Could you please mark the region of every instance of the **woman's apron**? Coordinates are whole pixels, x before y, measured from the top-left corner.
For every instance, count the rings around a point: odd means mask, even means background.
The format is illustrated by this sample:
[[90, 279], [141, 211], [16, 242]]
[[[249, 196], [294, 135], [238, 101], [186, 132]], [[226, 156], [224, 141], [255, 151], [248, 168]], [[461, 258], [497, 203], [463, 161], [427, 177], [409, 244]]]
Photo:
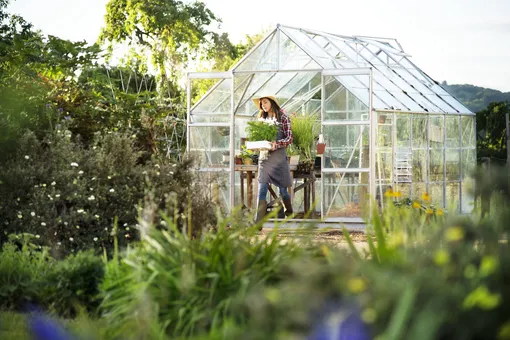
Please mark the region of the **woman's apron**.
[[[292, 184], [292, 180], [290, 174], [290, 170], [287, 159], [286, 148], [280, 148], [273, 151], [269, 151], [268, 159], [259, 162], [259, 174], [258, 179], [259, 183], [265, 183], [272, 184], [278, 187], [290, 187]], [[284, 139], [284, 135], [281, 128], [277, 132], [276, 140]]]

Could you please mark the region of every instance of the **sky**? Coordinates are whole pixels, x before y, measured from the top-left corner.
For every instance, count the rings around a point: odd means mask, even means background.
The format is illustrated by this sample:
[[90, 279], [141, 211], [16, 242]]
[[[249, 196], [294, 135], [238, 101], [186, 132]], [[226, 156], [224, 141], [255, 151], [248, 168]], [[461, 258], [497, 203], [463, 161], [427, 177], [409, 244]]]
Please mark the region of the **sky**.
[[[345, 1], [335, 0], [250, 0], [204, 0], [206, 6], [223, 20], [219, 31], [228, 33], [232, 42], [236, 43], [243, 39], [245, 35], [258, 33], [265, 29], [272, 29], [278, 24], [299, 27], [344, 35], [357, 35], [396, 38], [410, 56], [410, 60], [436, 81], [446, 80], [449, 84], [471, 84], [495, 89], [506, 92], [510, 91], [510, 0], [356, 0]], [[104, 22], [106, 0], [13, 0], [7, 11], [21, 15], [44, 33], [75, 41], [80, 40], [95, 41]]]

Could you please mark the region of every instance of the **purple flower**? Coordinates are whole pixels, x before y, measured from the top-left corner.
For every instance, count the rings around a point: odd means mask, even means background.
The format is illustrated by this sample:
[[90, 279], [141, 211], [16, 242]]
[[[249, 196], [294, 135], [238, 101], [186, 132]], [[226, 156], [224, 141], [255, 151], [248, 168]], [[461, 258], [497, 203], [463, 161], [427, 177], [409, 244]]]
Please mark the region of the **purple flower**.
[[325, 307], [317, 321], [317, 326], [313, 329], [312, 334], [307, 338], [310, 340], [369, 340], [371, 339], [368, 328], [361, 318], [359, 309], [356, 305], [350, 304], [340, 305], [333, 303]]
[[46, 105], [46, 108], [50, 108], [51, 106], [50, 102], [49, 104], [48, 102]]
[[71, 116], [68, 115], [63, 118], [66, 120], [72, 119], [71, 118]]
[[33, 314], [29, 320], [30, 329], [32, 333], [34, 340], [72, 340], [73, 338], [58, 322], [48, 317], [38, 313]]
[[58, 111], [59, 112], [63, 112], [63, 108], [58, 108], [57, 112]]

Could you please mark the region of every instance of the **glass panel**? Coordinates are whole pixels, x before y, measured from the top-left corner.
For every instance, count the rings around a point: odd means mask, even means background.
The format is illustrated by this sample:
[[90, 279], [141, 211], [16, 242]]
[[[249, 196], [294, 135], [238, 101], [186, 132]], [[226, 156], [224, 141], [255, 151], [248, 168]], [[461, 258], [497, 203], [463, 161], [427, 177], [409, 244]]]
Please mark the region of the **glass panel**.
[[228, 168], [228, 163], [223, 163], [223, 153], [228, 154], [229, 146], [229, 127], [198, 127], [190, 126], [190, 154], [196, 157], [199, 166], [203, 168]]
[[393, 144], [392, 129], [393, 114], [388, 114], [378, 113], [378, 127], [377, 140], [376, 144], [378, 148], [387, 149], [392, 149]]
[[294, 69], [298, 70], [303, 69], [317, 69], [321, 68], [316, 62], [311, 59], [309, 55], [308, 55], [291, 40], [284, 34], [280, 34], [280, 69]]
[[234, 74], [234, 104], [236, 108], [239, 105], [241, 100], [243, 96], [246, 92], [254, 76], [254, 74]]
[[229, 194], [230, 180], [228, 172], [214, 172], [200, 171], [201, 180], [205, 183], [209, 183], [207, 186], [208, 193], [215, 205], [219, 207], [221, 211], [225, 214], [228, 212], [229, 202]]
[[412, 174], [413, 172], [412, 181], [415, 182], [427, 182], [427, 150], [412, 150]]
[[413, 149], [416, 148], [427, 148], [428, 144], [427, 141], [427, 137], [428, 123], [427, 125], [428, 116], [424, 115], [418, 115], [416, 114], [412, 116], [412, 145]]
[[368, 188], [368, 173], [345, 173], [341, 174], [324, 174], [324, 204], [326, 217], [361, 217], [365, 207], [368, 208], [368, 197], [369, 193]]
[[446, 184], [446, 193], [445, 191], [446, 197], [445, 208], [449, 209], [453, 208], [457, 213], [459, 211], [460, 203], [460, 183], [448, 182]]
[[462, 128], [462, 146], [463, 148], [470, 147], [476, 147], [475, 134], [474, 125], [474, 121], [475, 117], [473, 116], [461, 116]]
[[[332, 76], [324, 76], [325, 88], [325, 94], [324, 101], [325, 105], [324, 110], [324, 116], [325, 120], [368, 120], [368, 107], [343, 86], [341, 82], [346, 77]], [[368, 94], [366, 96], [368, 99]]]
[[190, 117], [192, 123], [216, 123], [220, 122], [222, 123], [226, 123], [230, 122], [230, 114], [221, 114], [199, 115], [191, 114]]
[[426, 193], [427, 193], [427, 188], [426, 183], [414, 183], [413, 181], [412, 186], [412, 199], [415, 200], [421, 200], [423, 195]]
[[411, 115], [407, 114], [396, 114], [396, 133], [397, 145], [396, 143], [397, 148], [401, 148], [408, 149], [411, 147]]
[[376, 179], [381, 180], [392, 181], [393, 159], [392, 152], [387, 152], [377, 151], [376, 168]]
[[462, 179], [464, 179], [471, 176], [472, 175], [472, 171], [475, 169], [476, 165], [476, 150], [474, 149], [462, 149], [461, 153], [462, 155]]
[[411, 196], [411, 188], [412, 184], [410, 183], [397, 183], [399, 184], [395, 184], [395, 188], [394, 191], [398, 192], [401, 194], [399, 198], [397, 198], [397, 200], [401, 200], [406, 198], [410, 198]]
[[274, 33], [269, 37], [255, 50], [239, 65], [237, 66], [236, 71], [266, 70], [277, 70], [277, 54], [278, 48], [276, 40], [276, 36]]
[[444, 185], [441, 181], [441, 183], [430, 183], [429, 186], [429, 194], [431, 198], [431, 203], [437, 207], [444, 207], [443, 193], [444, 191]]
[[443, 157], [444, 153], [444, 149], [431, 149], [429, 159], [430, 163], [429, 172], [429, 181], [433, 182], [440, 181], [444, 181], [444, 159]]
[[469, 213], [473, 210], [474, 206], [474, 197], [473, 195], [474, 183], [473, 179], [468, 177], [463, 179], [461, 187], [462, 203], [462, 208], [461, 206], [462, 213]]
[[[231, 79], [223, 79], [218, 82], [214, 89], [203, 99], [201, 103], [191, 110], [192, 114], [204, 113], [208, 113], [229, 114], [231, 109], [230, 100], [232, 85]], [[193, 89], [193, 83], [192, 86]]]
[[245, 93], [243, 97], [239, 101], [240, 104], [236, 111], [236, 115], [245, 115], [252, 116], [259, 112], [257, 108], [256, 108], [251, 99], [260, 89], [266, 82], [270, 80], [272, 76], [277, 73], [272, 72], [267, 73], [258, 73], [250, 76], [251, 80]]
[[435, 149], [444, 148], [444, 116], [431, 115], [429, 123], [429, 144], [430, 148]]
[[339, 125], [337, 126], [324, 126], [323, 130], [325, 138], [326, 146], [325, 155], [326, 157], [325, 168], [369, 168], [369, 125]]
[[[292, 98], [304, 102], [309, 100], [316, 95], [320, 101], [321, 74], [317, 72], [299, 72], [298, 74], [294, 73], [293, 76], [288, 83], [284, 84], [284, 86], [278, 89], [277, 96], [288, 99]], [[286, 107], [285, 103], [282, 103], [283, 107]]]
[[456, 149], [446, 149], [446, 179], [447, 181], [451, 181], [460, 180], [460, 166], [461, 168], [460, 159], [460, 150]]
[[459, 123], [460, 121], [458, 116], [446, 116], [446, 148], [458, 148], [460, 144], [460, 139], [459, 132], [460, 134]]

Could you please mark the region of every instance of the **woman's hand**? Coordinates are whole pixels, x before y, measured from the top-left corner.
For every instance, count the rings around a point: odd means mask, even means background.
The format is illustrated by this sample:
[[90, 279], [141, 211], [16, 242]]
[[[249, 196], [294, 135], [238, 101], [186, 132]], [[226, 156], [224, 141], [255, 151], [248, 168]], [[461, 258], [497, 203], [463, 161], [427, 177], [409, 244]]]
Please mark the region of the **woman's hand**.
[[277, 143], [275, 142], [271, 142], [272, 146], [271, 151], [273, 151], [277, 149]]

